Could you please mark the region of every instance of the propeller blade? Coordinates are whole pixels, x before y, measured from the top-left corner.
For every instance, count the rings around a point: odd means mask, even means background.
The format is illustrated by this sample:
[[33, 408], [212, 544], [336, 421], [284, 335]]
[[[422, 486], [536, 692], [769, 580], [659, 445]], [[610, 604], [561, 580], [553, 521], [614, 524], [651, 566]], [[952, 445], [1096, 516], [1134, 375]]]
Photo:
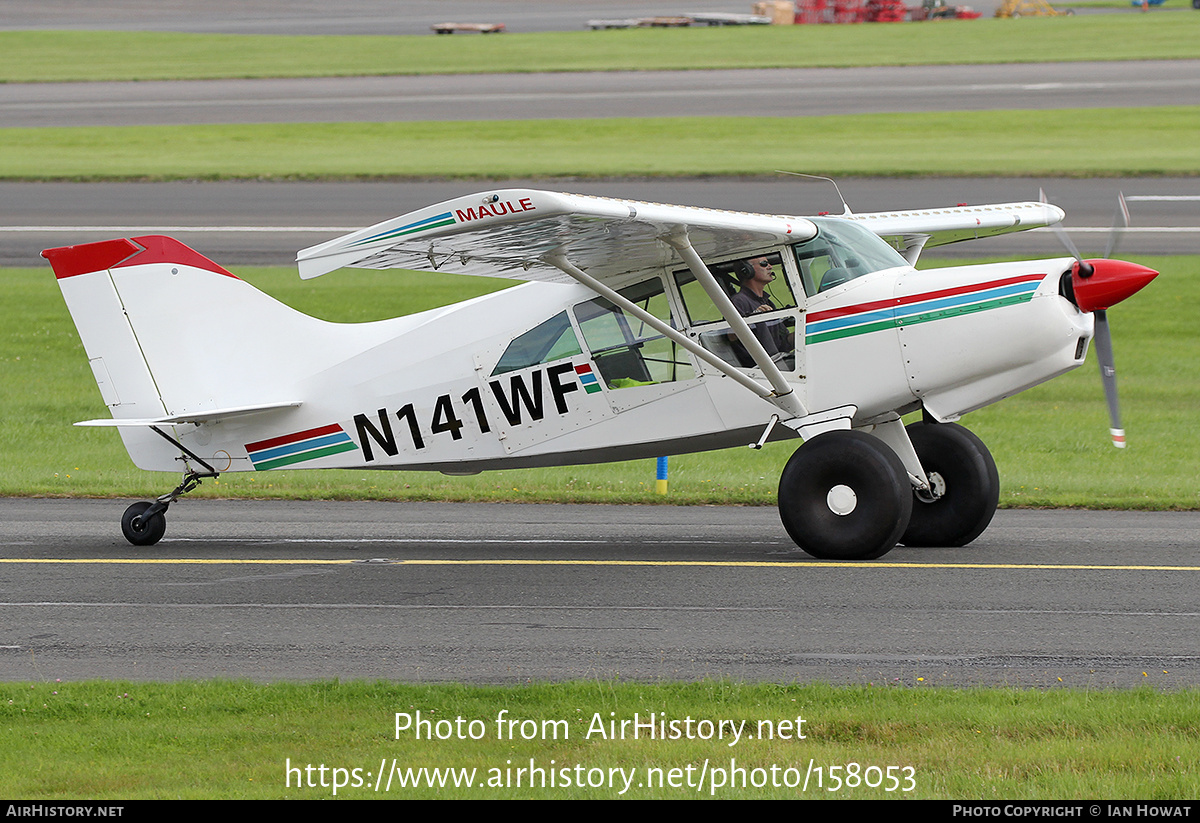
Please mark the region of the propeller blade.
[[[1060, 242], [1067, 250], [1080, 264], [1081, 271], [1084, 267], [1083, 258], [1068, 234], [1062, 226], [1061, 222], [1057, 222], [1050, 226], [1055, 233]], [[1043, 203], [1048, 202], [1044, 189], [1039, 188], [1039, 201]], [[1090, 271], [1083, 276], [1090, 276]]]
[[[1119, 192], [1116, 211], [1103, 259], [1084, 260], [1060, 223], [1052, 226], [1061, 243], [1077, 261], [1070, 273], [1070, 283], [1063, 293], [1082, 311], [1092, 313], [1094, 318], [1094, 341], [1110, 417], [1110, 434], [1114, 447], [1126, 448], [1125, 432], [1121, 424], [1112, 341], [1106, 309], [1137, 292], [1157, 276], [1157, 272], [1137, 264], [1111, 259], [1129, 225], [1129, 214], [1124, 194]], [[1039, 190], [1040, 202], [1047, 203], [1044, 190]]]
[[1115, 448], [1126, 448], [1125, 432], [1121, 425], [1116, 380], [1116, 372], [1110, 331], [1106, 311], [1097, 309], [1094, 313], [1095, 323], [1095, 347], [1099, 363], [1101, 376], [1110, 416], [1110, 434]]
[[1124, 235], [1130, 223], [1128, 208], [1123, 193], [1119, 191], [1117, 206], [1114, 215], [1113, 224], [1109, 234], [1104, 255], [1104, 259], [1110, 259], [1115, 255], [1120, 242]]

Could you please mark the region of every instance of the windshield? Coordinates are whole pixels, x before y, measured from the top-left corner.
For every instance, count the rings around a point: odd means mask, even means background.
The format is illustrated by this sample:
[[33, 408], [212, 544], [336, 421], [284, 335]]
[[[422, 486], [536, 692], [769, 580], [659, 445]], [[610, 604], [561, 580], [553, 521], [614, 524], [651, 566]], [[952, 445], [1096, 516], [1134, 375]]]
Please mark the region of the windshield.
[[833, 218], [809, 218], [819, 229], [817, 235], [808, 241], [792, 246], [805, 290], [810, 296], [830, 289], [872, 272], [908, 265], [904, 258], [893, 248], [868, 229], [852, 221]]

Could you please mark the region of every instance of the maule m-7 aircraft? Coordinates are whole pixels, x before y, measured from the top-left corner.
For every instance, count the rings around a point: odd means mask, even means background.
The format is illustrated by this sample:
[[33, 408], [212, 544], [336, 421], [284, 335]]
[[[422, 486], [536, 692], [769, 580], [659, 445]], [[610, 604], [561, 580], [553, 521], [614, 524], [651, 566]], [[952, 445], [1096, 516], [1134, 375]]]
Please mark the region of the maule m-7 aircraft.
[[[344, 267], [399, 268], [536, 281], [447, 307], [379, 322], [344, 324], [320, 321], [281, 304], [180, 242], [158, 235], [46, 250], [112, 417], [78, 424], [117, 427], [133, 462], [142, 469], [185, 472], [180, 486], [156, 499], [131, 505], [121, 521], [126, 538], [150, 546], [164, 536], [166, 507], [202, 480], [226, 472], [305, 468], [414, 469], [467, 475], [487, 470], [627, 460], [803, 438], [780, 478], [778, 506], [785, 529], [800, 547], [816, 557], [854, 559], [879, 557], [896, 545], [965, 545], [985, 530], [998, 503], [997, 467], [982, 442], [952, 420], [1081, 365], [1094, 334], [1107, 384], [1115, 390], [1104, 310], [1142, 288], [1157, 272], [1121, 260], [1069, 258], [915, 270], [921, 248], [1059, 223], [1064, 213], [1043, 202], [805, 218], [761, 215], [527, 190], [503, 190], [453, 199], [304, 250], [297, 255], [301, 278], [313, 278]], [[1124, 442], [1112, 393], [1114, 443]], [[917, 410], [923, 419], [906, 427], [900, 416]]]

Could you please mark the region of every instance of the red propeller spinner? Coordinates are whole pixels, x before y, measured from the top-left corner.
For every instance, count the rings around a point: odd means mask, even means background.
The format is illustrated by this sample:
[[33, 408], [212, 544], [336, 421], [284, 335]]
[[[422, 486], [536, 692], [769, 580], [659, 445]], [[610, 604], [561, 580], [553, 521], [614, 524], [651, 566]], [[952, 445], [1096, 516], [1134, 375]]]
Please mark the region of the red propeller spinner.
[[1071, 280], [1074, 301], [1080, 310], [1087, 312], [1107, 309], [1134, 294], [1158, 276], [1158, 272], [1141, 265], [1126, 261], [1106, 259], [1087, 259], [1075, 263], [1072, 269]]

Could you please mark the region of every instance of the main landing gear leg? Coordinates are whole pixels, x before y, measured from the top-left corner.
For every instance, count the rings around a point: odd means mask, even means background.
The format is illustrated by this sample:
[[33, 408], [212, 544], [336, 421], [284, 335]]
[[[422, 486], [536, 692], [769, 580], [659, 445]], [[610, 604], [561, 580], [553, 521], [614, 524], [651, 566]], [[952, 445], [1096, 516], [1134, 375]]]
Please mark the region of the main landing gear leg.
[[206, 462], [156, 426], [151, 429], [169, 441], [206, 469], [206, 472], [198, 472], [189, 468], [178, 486], [172, 491], [160, 496], [154, 502], [142, 501], [130, 505], [126, 510], [121, 521], [122, 532], [127, 540], [135, 546], [147, 546], [154, 545], [162, 539], [166, 530], [165, 514], [170, 504], [174, 502], [180, 497], [198, 487], [204, 478], [215, 478], [220, 474]]

